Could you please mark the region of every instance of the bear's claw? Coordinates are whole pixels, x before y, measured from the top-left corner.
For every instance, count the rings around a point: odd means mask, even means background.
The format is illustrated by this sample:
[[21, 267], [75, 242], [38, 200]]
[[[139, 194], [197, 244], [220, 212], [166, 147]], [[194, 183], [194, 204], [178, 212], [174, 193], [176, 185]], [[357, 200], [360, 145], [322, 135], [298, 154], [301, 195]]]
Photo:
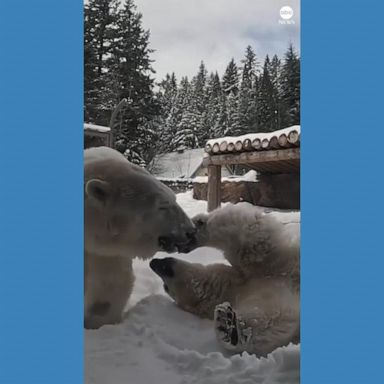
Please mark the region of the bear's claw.
[[229, 303], [225, 302], [225, 303], [218, 305], [215, 310], [214, 321], [215, 319], [215, 327], [218, 338], [223, 342], [228, 345], [237, 346], [239, 341], [237, 325], [237, 319], [236, 314], [233, 310]]
[[241, 345], [247, 344], [250, 338], [249, 330], [248, 328], [244, 329], [246, 324], [236, 315], [236, 313], [228, 302], [225, 302], [221, 304], [216, 306], [214, 314], [215, 328], [216, 334], [218, 338], [224, 345], [228, 349], [232, 350], [236, 349]]

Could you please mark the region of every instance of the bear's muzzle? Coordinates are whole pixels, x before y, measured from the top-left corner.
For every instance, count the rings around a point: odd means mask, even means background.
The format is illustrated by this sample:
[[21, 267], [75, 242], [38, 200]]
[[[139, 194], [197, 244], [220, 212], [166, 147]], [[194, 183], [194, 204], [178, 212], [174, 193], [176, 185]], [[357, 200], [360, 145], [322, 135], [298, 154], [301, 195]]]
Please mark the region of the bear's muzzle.
[[174, 271], [173, 267], [175, 263], [176, 259], [169, 257], [168, 258], [160, 259], [152, 259], [150, 263], [150, 268], [157, 274], [162, 278], [164, 277], [168, 277], [169, 278], [174, 276]]

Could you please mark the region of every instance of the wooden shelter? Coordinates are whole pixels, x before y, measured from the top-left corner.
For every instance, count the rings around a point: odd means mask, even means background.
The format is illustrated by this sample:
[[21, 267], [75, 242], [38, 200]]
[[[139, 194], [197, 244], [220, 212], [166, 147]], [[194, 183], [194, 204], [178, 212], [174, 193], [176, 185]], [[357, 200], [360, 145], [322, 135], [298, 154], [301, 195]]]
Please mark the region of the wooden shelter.
[[262, 174], [300, 174], [300, 126], [294, 126], [284, 129], [268, 133], [261, 133], [244, 135], [239, 137], [228, 137], [210, 140], [206, 143], [205, 150], [206, 154], [203, 160], [203, 165], [208, 167], [208, 211], [211, 211], [221, 205], [221, 169], [223, 165], [231, 165], [240, 164], [245, 165], [257, 171]]
[[84, 123], [85, 147], [100, 146], [104, 146], [113, 147], [113, 140], [111, 128], [94, 124]]
[[113, 148], [114, 144], [113, 130], [115, 129], [116, 122], [118, 113], [125, 107], [129, 105], [129, 101], [126, 99], [122, 99], [115, 108], [112, 113], [110, 120], [109, 127], [93, 124], [88, 123], [84, 123], [84, 144], [85, 148], [93, 147], [98, 146], [107, 146]]

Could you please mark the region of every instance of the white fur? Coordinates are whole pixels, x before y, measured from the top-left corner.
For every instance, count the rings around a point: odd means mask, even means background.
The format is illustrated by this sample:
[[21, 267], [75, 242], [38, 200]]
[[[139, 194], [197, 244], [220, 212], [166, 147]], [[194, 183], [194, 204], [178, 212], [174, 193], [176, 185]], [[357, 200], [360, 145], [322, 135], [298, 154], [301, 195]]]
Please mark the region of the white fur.
[[[169, 293], [181, 307], [201, 317], [215, 318], [215, 327], [219, 342], [227, 349], [236, 353], [246, 351], [263, 357], [280, 346], [299, 341], [300, 315], [299, 281], [300, 275], [299, 235], [292, 238], [285, 229], [284, 225], [262, 210], [248, 203], [234, 204], [214, 211], [207, 215], [198, 215], [193, 220], [198, 228], [198, 246], [211, 246], [222, 250], [231, 267], [219, 264], [204, 266], [175, 259], [173, 266], [174, 276], [170, 277], [162, 276]], [[238, 340], [234, 343], [228, 342], [228, 334], [235, 330]], [[234, 312], [237, 321], [230, 320]]]
[[198, 246], [210, 246], [223, 251], [226, 259], [235, 267], [242, 271], [245, 275], [260, 276], [288, 274], [298, 281], [300, 257], [300, 245], [299, 234], [293, 238], [287, 231], [284, 224], [278, 221], [271, 215], [266, 213], [260, 208], [248, 203], [240, 203], [235, 205], [231, 204], [207, 214], [200, 214], [193, 218], [198, 228]]
[[137, 257], [145, 259], [152, 257], [159, 250], [159, 236], [170, 237], [180, 243], [187, 240], [187, 233], [193, 229], [192, 224], [180, 207], [177, 205], [174, 193], [141, 168], [130, 163], [117, 151], [104, 147], [84, 150], [84, 261], [85, 265], [84, 288], [84, 320], [86, 328], [97, 328], [105, 324], [120, 323], [123, 310], [131, 293], [134, 280], [132, 269], [132, 258]]

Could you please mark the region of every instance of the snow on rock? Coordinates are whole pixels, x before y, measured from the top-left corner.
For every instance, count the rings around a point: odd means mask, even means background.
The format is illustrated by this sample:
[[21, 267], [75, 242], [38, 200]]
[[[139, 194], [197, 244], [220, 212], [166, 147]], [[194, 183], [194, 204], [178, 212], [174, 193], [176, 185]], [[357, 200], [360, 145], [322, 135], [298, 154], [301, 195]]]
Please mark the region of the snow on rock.
[[[148, 261], [134, 260], [134, 267], [136, 278], [135, 287], [128, 305], [126, 315], [122, 324], [111, 326], [105, 326], [98, 330], [85, 330], [85, 350], [84, 359], [86, 384], [144, 384], [155, 383], [178, 384], [222, 384], [281, 383], [288, 384], [299, 383], [300, 346], [290, 345], [276, 350], [266, 358], [259, 359], [246, 353], [232, 356], [221, 349], [216, 340], [212, 321], [199, 318], [178, 308], [164, 292], [161, 279], [150, 270]], [[200, 248], [187, 255], [172, 255], [189, 261], [205, 264], [226, 262], [219, 251], [209, 248]], [[206, 211], [206, 202], [193, 200], [191, 191], [177, 195], [177, 200], [190, 216]], [[297, 226], [300, 219], [298, 212], [274, 211], [270, 213], [289, 226]], [[165, 253], [159, 252], [156, 257], [167, 257]]]

